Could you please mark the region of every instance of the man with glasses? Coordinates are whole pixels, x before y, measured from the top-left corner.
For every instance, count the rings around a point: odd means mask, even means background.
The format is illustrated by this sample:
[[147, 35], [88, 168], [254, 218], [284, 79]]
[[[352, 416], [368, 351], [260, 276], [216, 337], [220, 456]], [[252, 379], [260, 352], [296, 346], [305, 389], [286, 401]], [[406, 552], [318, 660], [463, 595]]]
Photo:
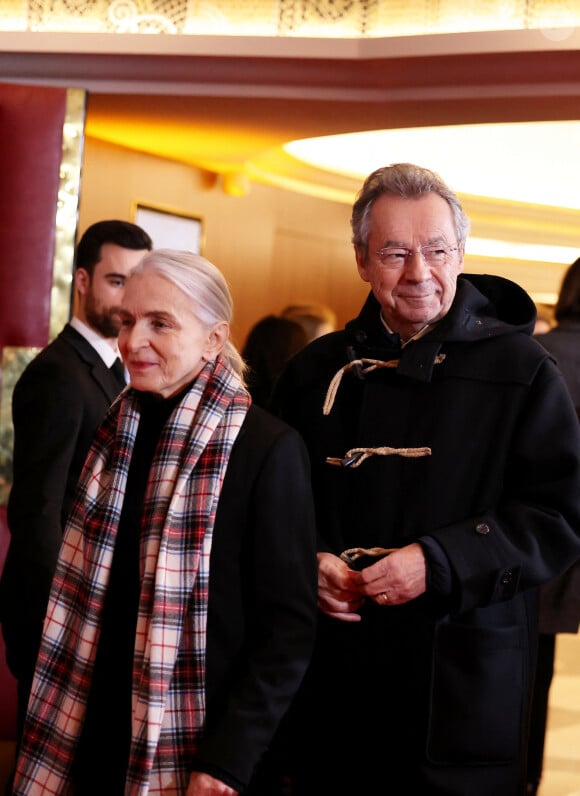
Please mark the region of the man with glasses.
[[434, 172], [408, 163], [377, 169], [367, 178], [355, 202], [351, 220], [358, 273], [372, 288], [359, 316], [337, 332], [311, 343], [285, 368], [275, 398], [275, 410], [302, 433], [310, 450], [319, 536], [319, 626], [317, 648], [301, 694], [285, 730], [294, 796], [364, 794], [443, 796], [516, 796], [524, 792], [526, 743], [540, 584], [564, 571], [580, 554], [580, 434], [575, 411], [557, 366], [532, 336], [536, 306], [519, 286], [501, 277], [462, 274], [469, 223], [457, 197]]

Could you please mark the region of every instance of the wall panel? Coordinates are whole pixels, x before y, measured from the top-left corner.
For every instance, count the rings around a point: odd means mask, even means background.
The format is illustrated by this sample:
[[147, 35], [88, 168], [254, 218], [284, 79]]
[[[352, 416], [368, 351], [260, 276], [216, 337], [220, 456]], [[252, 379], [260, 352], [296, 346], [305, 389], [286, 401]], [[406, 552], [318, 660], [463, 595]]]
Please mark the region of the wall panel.
[[[63, 143], [63, 126], [67, 109], [67, 90], [2, 84], [0, 88], [0, 139], [2, 143], [2, 161], [0, 169], [0, 348], [3, 354], [7, 348], [45, 346], [49, 338], [56, 232], [57, 203]], [[14, 740], [16, 731], [15, 683], [6, 666], [3, 642], [0, 637], [0, 740]], [[1, 488], [3, 504], [10, 475], [11, 441], [9, 418], [8, 373], [2, 373], [2, 419], [1, 438], [2, 470]], [[0, 567], [2, 567], [9, 540], [5, 509], [2, 504], [0, 508]], [[8, 368], [3, 355], [3, 369]]]
[[86, 137], [79, 223], [80, 232], [99, 219], [116, 217], [131, 220], [133, 202], [166, 206], [201, 217], [204, 225], [203, 254], [222, 269], [231, 287], [235, 305], [234, 340], [241, 347], [251, 326], [259, 318], [301, 298], [325, 302], [331, 305], [342, 324], [358, 310], [360, 295], [359, 279], [350, 242], [349, 207], [256, 183], [244, 197], [234, 197], [224, 192], [220, 177], [210, 180], [207, 174], [197, 169], [105, 143]]

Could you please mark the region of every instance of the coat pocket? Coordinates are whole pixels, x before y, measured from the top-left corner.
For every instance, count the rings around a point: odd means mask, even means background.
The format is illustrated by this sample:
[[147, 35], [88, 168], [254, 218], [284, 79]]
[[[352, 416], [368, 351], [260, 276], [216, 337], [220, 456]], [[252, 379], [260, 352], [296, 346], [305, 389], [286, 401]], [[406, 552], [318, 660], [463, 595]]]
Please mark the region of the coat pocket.
[[444, 622], [437, 627], [432, 666], [431, 707], [427, 741], [427, 756], [433, 763], [471, 765], [507, 763], [520, 754], [524, 709], [524, 655], [522, 630], [518, 627], [486, 628]]

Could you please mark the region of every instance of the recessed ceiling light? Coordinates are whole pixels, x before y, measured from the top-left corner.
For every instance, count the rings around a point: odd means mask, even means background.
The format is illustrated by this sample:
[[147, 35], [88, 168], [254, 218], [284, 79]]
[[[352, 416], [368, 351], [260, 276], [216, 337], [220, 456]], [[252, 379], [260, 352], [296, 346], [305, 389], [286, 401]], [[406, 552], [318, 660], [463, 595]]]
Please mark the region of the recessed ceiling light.
[[372, 131], [307, 139], [287, 143], [284, 147], [287, 153], [312, 166], [362, 180], [377, 167], [397, 162], [413, 162], [438, 172], [448, 185], [460, 194], [487, 197], [580, 210], [580, 120], [530, 123], [464, 125]]

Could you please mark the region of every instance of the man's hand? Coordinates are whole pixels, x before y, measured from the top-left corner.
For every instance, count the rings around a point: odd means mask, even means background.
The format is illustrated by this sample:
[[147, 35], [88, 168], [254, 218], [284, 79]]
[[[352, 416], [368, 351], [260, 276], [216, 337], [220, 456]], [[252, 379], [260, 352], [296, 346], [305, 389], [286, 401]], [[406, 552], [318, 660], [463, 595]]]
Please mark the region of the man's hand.
[[426, 591], [426, 577], [427, 573], [425, 557], [421, 547], [417, 542], [401, 548], [355, 574], [354, 581], [360, 594], [371, 598], [380, 605], [400, 605], [416, 598]]

